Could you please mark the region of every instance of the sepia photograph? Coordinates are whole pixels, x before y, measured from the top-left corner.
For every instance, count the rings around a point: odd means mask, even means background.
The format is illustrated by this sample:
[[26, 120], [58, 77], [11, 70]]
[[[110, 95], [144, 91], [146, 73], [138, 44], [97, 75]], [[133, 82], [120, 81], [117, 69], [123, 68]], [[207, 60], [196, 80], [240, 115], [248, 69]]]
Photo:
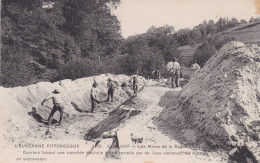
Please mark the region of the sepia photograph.
[[260, 163], [260, 0], [1, 0], [0, 107], [0, 163], [172, 163]]

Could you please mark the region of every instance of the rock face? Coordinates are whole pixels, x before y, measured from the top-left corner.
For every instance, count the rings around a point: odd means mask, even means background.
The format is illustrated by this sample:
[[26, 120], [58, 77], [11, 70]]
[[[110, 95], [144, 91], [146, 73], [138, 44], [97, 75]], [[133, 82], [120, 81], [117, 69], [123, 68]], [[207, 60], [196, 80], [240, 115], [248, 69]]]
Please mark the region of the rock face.
[[[96, 111], [100, 112], [103, 111], [112, 111], [107, 108], [107, 106], [115, 106], [114, 108], [129, 98], [133, 91], [130, 86], [132, 77], [124, 75], [103, 74], [103, 75], [78, 79], [73, 81], [68, 79], [53, 83], [47, 82], [43, 82], [23, 87], [8, 88], [0, 87], [0, 121], [1, 127], [0, 138], [8, 142], [15, 142], [25, 137], [28, 132], [33, 132], [30, 129], [39, 127], [29, 114], [34, 106], [37, 112], [45, 119], [47, 119], [50, 113], [50, 108], [52, 108], [52, 101], [50, 100], [42, 106], [40, 105], [44, 98], [50, 95], [54, 89], [58, 88], [64, 101], [65, 107], [65, 116], [70, 117], [76, 117], [82, 113], [90, 111], [91, 106], [90, 97], [90, 90], [95, 79], [98, 84], [99, 100], [101, 101], [105, 101], [107, 97], [107, 82], [108, 78], [111, 78], [115, 85], [114, 100], [113, 104], [106, 103], [97, 105]], [[145, 83], [145, 78], [138, 76], [139, 88], [141, 88]], [[59, 117], [59, 114], [55, 114], [55, 116]]]
[[196, 75], [192, 77], [189, 83], [184, 87], [180, 97], [181, 103], [177, 110], [181, 112], [186, 123], [185, 127], [195, 130], [197, 137], [197, 142], [205, 142], [212, 147], [219, 147], [244, 146], [245, 142], [254, 141], [259, 143], [260, 121], [260, 48], [255, 45], [248, 45], [238, 42], [230, 42], [222, 47], [215, 55], [211, 57], [204, 67], [197, 71]]

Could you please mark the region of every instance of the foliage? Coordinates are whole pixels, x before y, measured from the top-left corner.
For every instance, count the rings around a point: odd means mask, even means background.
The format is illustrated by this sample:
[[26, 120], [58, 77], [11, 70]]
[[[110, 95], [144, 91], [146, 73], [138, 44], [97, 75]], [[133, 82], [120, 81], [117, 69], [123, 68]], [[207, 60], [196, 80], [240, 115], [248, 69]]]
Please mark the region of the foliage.
[[214, 46], [212, 45], [207, 41], [204, 42], [204, 43], [195, 50], [195, 55], [194, 53], [193, 59], [194, 63], [198, 63], [200, 66], [200, 67], [204, 66], [204, 65], [209, 58], [215, 54], [216, 50]]
[[[122, 40], [119, 22], [115, 16], [111, 14], [111, 8], [115, 7], [121, 1], [117, 0], [103, 0], [99, 1], [93, 0], [76, 0], [72, 1], [66, 0], [53, 0], [49, 1], [41, 0], [3, 0], [1, 13], [2, 17], [1, 21], [2, 33], [1, 66], [2, 71], [1, 76], [2, 80], [2, 85], [9, 86], [14, 86], [18, 83], [23, 85], [32, 83], [36, 81], [53, 80], [60, 78], [56, 75], [65, 68], [73, 65], [68, 64], [77, 63], [82, 64], [87, 60], [99, 58], [102, 56], [110, 55], [116, 52]], [[20, 79], [20, 74], [24, 74], [28, 75], [28, 80]], [[7, 71], [10, 67], [14, 67], [14, 65], [18, 65], [22, 68]], [[75, 74], [70, 77], [73, 78], [80, 75]], [[84, 62], [78, 62], [82, 59]], [[74, 60], [78, 57], [78, 61]]]
[[214, 38], [212, 43], [217, 50], [219, 50], [222, 46], [228, 42], [233, 41], [234, 41], [234, 37], [232, 37], [228, 35], [224, 35], [224, 36], [220, 34], [218, 36], [217, 34]]
[[180, 53], [177, 48], [179, 45], [173, 34], [174, 28], [170, 26], [166, 25], [166, 26], [155, 28], [157, 27], [153, 27], [149, 28], [147, 32], [143, 34], [130, 37], [125, 40], [121, 48], [121, 51], [124, 57], [122, 64], [122, 70], [127, 74], [134, 74], [138, 72], [140, 74], [146, 76], [150, 75], [151, 72], [157, 68], [164, 72], [165, 63], [169, 61], [173, 56], [178, 57]]
[[245, 19], [241, 19], [243, 20], [240, 20], [240, 23], [244, 24], [248, 23]]
[[212, 38], [207, 38], [207, 40], [203, 42], [203, 44], [198, 47], [195, 51], [193, 58], [193, 63], [198, 63], [202, 68], [206, 62], [207, 62], [209, 58], [215, 54], [216, 50], [218, 50], [225, 44], [230, 41], [234, 40], [234, 38], [233, 37], [219, 34]]
[[[216, 23], [213, 20], [205, 21], [192, 29], [186, 28], [175, 32], [174, 27], [166, 25], [161, 27], [150, 27], [146, 33], [123, 39], [120, 33], [120, 23], [115, 15], [112, 14], [112, 9], [116, 8], [120, 0], [29, 0], [1, 0], [1, 29], [2, 42], [0, 62], [0, 84], [6, 86], [14, 86], [30, 84], [41, 81], [55, 81], [68, 78], [73, 79], [104, 73], [118, 73], [133, 74], [138, 73], [145, 76], [149, 75], [154, 69], [158, 68], [163, 72], [166, 63], [174, 57], [181, 58], [178, 46], [189, 45], [194, 46], [200, 42], [205, 42], [196, 51], [193, 59], [203, 65], [212, 54], [231, 38], [223, 37], [215, 34], [239, 24], [237, 19], [220, 18]], [[250, 22], [260, 21], [256, 18], [252, 18]]]

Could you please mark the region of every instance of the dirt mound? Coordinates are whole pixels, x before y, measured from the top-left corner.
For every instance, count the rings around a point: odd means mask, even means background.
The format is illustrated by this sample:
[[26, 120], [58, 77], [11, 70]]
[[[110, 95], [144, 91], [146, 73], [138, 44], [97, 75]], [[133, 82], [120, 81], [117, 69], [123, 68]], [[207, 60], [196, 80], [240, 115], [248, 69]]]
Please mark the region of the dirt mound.
[[[3, 146], [9, 143], [18, 143], [22, 141], [26, 141], [26, 138], [31, 139], [42, 139], [45, 134], [46, 130], [42, 121], [46, 121], [50, 113], [52, 106], [52, 101], [50, 100], [42, 106], [40, 105], [43, 99], [49, 95], [56, 88], [58, 88], [63, 98], [65, 106], [65, 110], [64, 125], [59, 129], [55, 129], [56, 137], [51, 137], [57, 139], [66, 139], [69, 135], [75, 138], [76, 133], [81, 132], [83, 136], [87, 128], [89, 128], [105, 118], [106, 117], [105, 112], [109, 113], [132, 95], [133, 91], [131, 87], [131, 77], [124, 75], [103, 74], [103, 75], [78, 79], [73, 81], [68, 79], [53, 83], [47, 82], [43, 82], [23, 87], [8, 88], [0, 87], [0, 116], [1, 130], [0, 137], [4, 142]], [[107, 97], [107, 81], [110, 77], [115, 84], [114, 103], [104, 103], [98, 104], [94, 114], [89, 113], [91, 104], [90, 101], [90, 90], [94, 80], [98, 83], [99, 101], [105, 101]], [[138, 76], [139, 86], [140, 89], [145, 83], [145, 79]], [[35, 107], [37, 112], [37, 117], [31, 116], [33, 106]], [[59, 120], [59, 114], [55, 114], [54, 119]]]
[[179, 128], [183, 135], [187, 134], [187, 131], [191, 130], [195, 132], [193, 139], [195, 139], [192, 143], [206, 143], [209, 147], [227, 149], [227, 147], [239, 146], [243, 146], [248, 142], [252, 142], [259, 143], [260, 137], [259, 133], [260, 131], [260, 80], [260, 48], [255, 45], [248, 45], [238, 42], [230, 42], [222, 47], [206, 64], [202, 69], [198, 70], [187, 85], [183, 89], [180, 95], [179, 106], [171, 106], [159, 117], [176, 129]]

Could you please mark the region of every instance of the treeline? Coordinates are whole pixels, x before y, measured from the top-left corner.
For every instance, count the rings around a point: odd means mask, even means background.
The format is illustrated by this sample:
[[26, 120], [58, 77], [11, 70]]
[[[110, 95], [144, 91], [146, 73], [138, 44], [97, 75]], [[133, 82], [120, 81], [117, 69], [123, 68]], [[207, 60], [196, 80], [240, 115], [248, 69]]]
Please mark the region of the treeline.
[[227, 36], [219, 34], [212, 37], [208, 37], [203, 41], [201, 45], [198, 46], [195, 51], [193, 57], [193, 62], [191, 63], [196, 63], [200, 65], [200, 67], [203, 67], [205, 63], [209, 60], [211, 56], [213, 56], [216, 52], [218, 50], [225, 44], [228, 42], [232, 41], [235, 39], [232, 37], [227, 35]]
[[[146, 33], [129, 37], [123, 40], [120, 30], [120, 23], [117, 18], [111, 11], [119, 5], [120, 0], [14, 0], [1, 0], [1, 39], [2, 43], [1, 52], [1, 60], [0, 79], [1, 85], [9, 87], [25, 85], [43, 81], [55, 81], [63, 79], [74, 79], [104, 73], [111, 73], [118, 74], [122, 73], [130, 75], [138, 72], [141, 75], [147, 76], [156, 68], [164, 69], [165, 64], [174, 56], [178, 58], [180, 54], [178, 47], [184, 45], [194, 45], [199, 42], [206, 42], [210, 45], [209, 52], [212, 45], [217, 50], [218, 41], [210, 41], [207, 36], [232, 27], [240, 23], [246, 23], [245, 19], [240, 22], [233, 17], [230, 21], [226, 18], [220, 18], [218, 22], [211, 21], [206, 21], [192, 29], [185, 29], [175, 32], [173, 27], [169, 26], [157, 27], [151, 27]], [[195, 57], [194, 61], [199, 61], [199, 57]], [[223, 38], [216, 38], [220, 41]]]
[[[203, 42], [206, 38], [208, 35], [212, 35], [226, 30], [230, 28], [234, 27], [240, 24], [247, 23], [248, 23], [247, 21], [243, 19], [239, 21], [238, 19], [234, 18], [228, 19], [230, 18], [222, 18], [222, 17], [216, 22], [212, 21], [214, 20], [204, 21], [202, 23], [196, 26], [192, 29], [186, 28], [187, 29], [182, 29], [178, 31], [174, 34], [174, 36], [182, 47], [184, 45], [189, 45], [193, 46], [198, 42]], [[258, 19], [260, 18], [254, 18], [252, 17], [249, 21], [249, 23], [252, 23], [260, 20]]]
[[[181, 54], [177, 47], [188, 45], [194, 47], [196, 44], [201, 43], [201, 45], [197, 47], [194, 55], [192, 63], [185, 63], [184, 67], [185, 66], [189, 66], [194, 63], [198, 63], [202, 67], [208, 59], [219, 49], [226, 43], [230, 41], [234, 40], [234, 38], [220, 34], [216, 34], [236, 26], [242, 23], [247, 23], [246, 19], [238, 21], [236, 18], [228, 19], [230, 18], [221, 18], [216, 22], [212, 21], [214, 20], [205, 21], [191, 29], [187, 28], [176, 31], [175, 32], [174, 27], [166, 25], [166, 26], [156, 28], [155, 26], [150, 27], [146, 33], [130, 37], [125, 40], [122, 44], [122, 49], [120, 49], [121, 53], [126, 55], [125, 56], [130, 63], [124, 63], [126, 66], [122, 67], [126, 69], [122, 72], [134, 73], [137, 69], [141, 75], [147, 76], [150, 72], [156, 68], [159, 68], [164, 74], [165, 65], [172, 57], [181, 58]], [[259, 18], [251, 18], [250, 23], [254, 22], [259, 21]]]
[[115, 8], [120, 2], [120, 0], [29, 0], [2, 0], [1, 20], [2, 36], [1, 63], [1, 84], [5, 86], [11, 86], [24, 85], [41, 81], [53, 81], [66, 78], [71, 78], [73, 79], [87, 75], [98, 73], [97, 69], [99, 69], [97, 62], [103, 57], [110, 56], [116, 54], [119, 46], [123, 40], [120, 31], [120, 25], [118, 20], [115, 16], [111, 14], [111, 9]]

